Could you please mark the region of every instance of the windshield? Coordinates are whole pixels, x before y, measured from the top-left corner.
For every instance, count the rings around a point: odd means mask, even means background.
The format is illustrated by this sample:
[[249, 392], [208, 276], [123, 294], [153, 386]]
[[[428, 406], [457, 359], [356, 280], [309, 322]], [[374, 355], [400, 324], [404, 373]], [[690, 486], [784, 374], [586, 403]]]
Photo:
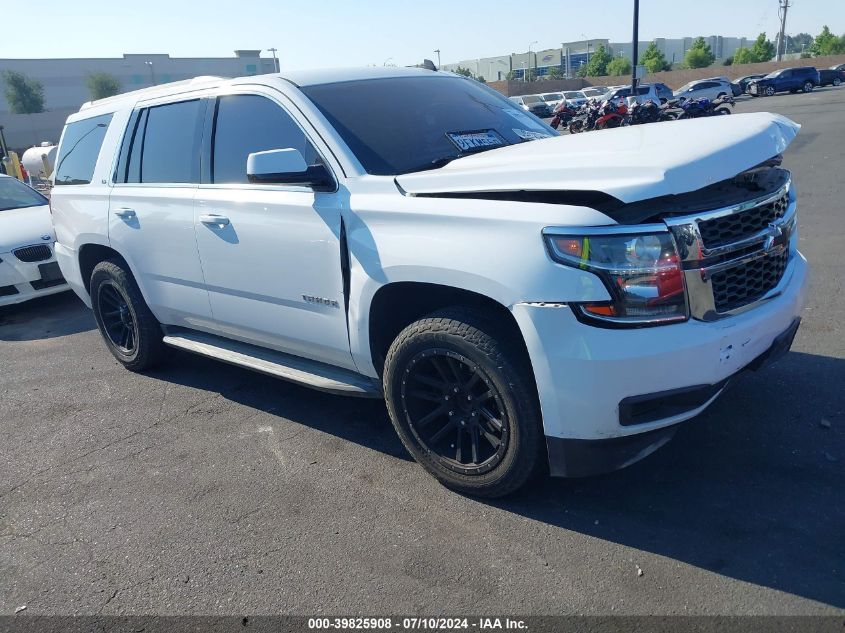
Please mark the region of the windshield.
[[318, 108], [346, 143], [368, 173], [376, 175], [396, 175], [440, 166], [453, 159], [476, 152], [559, 134], [540, 120], [498, 93], [477, 81], [433, 74], [429, 76], [385, 78], [305, 86], [301, 90]]
[[578, 99], [585, 98], [585, 94], [577, 91], [569, 91], [564, 93], [567, 99]]
[[[591, 97], [603, 94], [599, 90], [593, 89], [584, 89], [586, 90], [582, 91], [584, 96], [587, 97]], [[574, 97], [572, 98], [576, 98], [578, 97]]]
[[783, 72], [782, 70], [778, 70], [765, 75], [765, 78], [775, 78], [779, 76]]
[[522, 101], [526, 104], [529, 104], [538, 103], [543, 101], [540, 97], [532, 95], [528, 96], [524, 96]]
[[551, 94], [546, 94], [542, 95], [544, 100], [548, 102], [549, 101], [557, 101], [562, 99], [564, 97], [559, 93], [549, 93]]
[[674, 92], [678, 93], [683, 92], [684, 92], [688, 90], [688, 89], [692, 87], [694, 82], [690, 82], [686, 84], [685, 84]]
[[45, 197], [21, 182], [14, 178], [0, 176], [0, 211], [4, 211], [12, 209], [47, 205], [48, 201]]

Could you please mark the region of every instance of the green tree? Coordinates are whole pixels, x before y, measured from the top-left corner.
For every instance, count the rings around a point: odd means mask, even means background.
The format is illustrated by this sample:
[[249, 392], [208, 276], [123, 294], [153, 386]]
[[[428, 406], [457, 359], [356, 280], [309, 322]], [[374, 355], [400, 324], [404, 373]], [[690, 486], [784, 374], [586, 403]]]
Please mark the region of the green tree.
[[91, 96], [93, 100], [101, 99], [115, 95], [119, 93], [122, 87], [120, 81], [113, 75], [106, 73], [93, 73], [88, 75], [86, 82]]
[[693, 42], [690, 49], [686, 53], [684, 60], [685, 64], [688, 68], [703, 68], [711, 65], [715, 62], [715, 57], [710, 47], [705, 41], [703, 37], [698, 37]]
[[809, 33], [799, 33], [794, 36], [786, 35], [786, 53], [801, 53], [811, 48], [814, 38]]
[[553, 80], [563, 79], [563, 74], [559, 67], [554, 66], [550, 68], [547, 75], [548, 79]]
[[506, 80], [511, 81], [515, 81], [518, 77], [517, 72], [514, 70], [510, 70], [506, 75]]
[[657, 46], [655, 42], [651, 42], [642, 55], [639, 62], [644, 66], [649, 73], [654, 73], [669, 70], [671, 69], [671, 65], [666, 59], [663, 53]]
[[741, 47], [735, 51], [733, 58], [733, 64], [736, 65], [752, 63], [756, 62], [757, 60], [751, 50], [745, 47]]
[[620, 56], [616, 56], [607, 65], [607, 74], [613, 76], [629, 75], [632, 71], [632, 64], [628, 59]]
[[821, 33], [816, 36], [810, 49], [813, 54], [817, 56], [833, 55], [845, 52], [845, 34], [840, 38], [832, 33], [826, 24]]
[[579, 76], [587, 76], [594, 77], [607, 75], [607, 66], [612, 61], [612, 57], [606, 50], [603, 44], [600, 44], [594, 53], [590, 56], [589, 63], [582, 67], [584, 74], [579, 70]]
[[5, 84], [4, 95], [6, 100], [9, 104], [11, 112], [17, 114], [24, 114], [39, 113], [44, 111], [44, 96], [43, 85], [38, 81], [16, 71], [2, 71], [2, 78]]
[[452, 72], [467, 77], [473, 78], [475, 76], [474, 75], [469, 69], [459, 66]]
[[751, 51], [755, 61], [760, 62], [766, 62], [772, 60], [776, 54], [775, 46], [771, 41], [767, 39], [765, 33], [760, 33], [752, 46]]

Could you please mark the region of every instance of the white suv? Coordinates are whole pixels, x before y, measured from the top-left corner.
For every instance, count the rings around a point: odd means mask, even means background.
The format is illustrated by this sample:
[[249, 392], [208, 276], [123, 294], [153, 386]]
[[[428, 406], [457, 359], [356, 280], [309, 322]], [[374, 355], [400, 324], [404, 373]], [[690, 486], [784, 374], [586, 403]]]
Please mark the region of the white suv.
[[58, 259], [68, 282], [93, 311], [108, 349], [128, 370], [150, 368], [170, 345], [333, 393], [384, 398], [394, 425], [408, 451], [436, 478], [455, 489], [490, 497], [511, 492], [548, 465], [552, 475], [581, 476], [624, 467], [666, 443], [681, 422], [698, 414], [718, 396], [732, 377], [788, 350], [804, 303], [806, 262], [796, 249], [796, 200], [789, 173], [779, 167], [779, 154], [795, 135], [798, 126], [778, 115], [752, 114], [633, 127], [589, 135], [563, 136], [480, 82], [433, 70], [370, 68], [224, 79], [207, 78], [135, 92], [88, 104], [68, 119], [60, 146], [52, 200]]

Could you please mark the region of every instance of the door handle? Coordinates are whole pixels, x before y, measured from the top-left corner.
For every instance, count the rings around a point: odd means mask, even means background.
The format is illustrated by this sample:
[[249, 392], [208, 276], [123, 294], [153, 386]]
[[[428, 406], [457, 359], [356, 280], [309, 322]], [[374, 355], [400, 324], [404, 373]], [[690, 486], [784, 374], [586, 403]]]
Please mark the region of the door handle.
[[200, 222], [206, 225], [211, 225], [219, 227], [229, 226], [230, 222], [229, 218], [225, 216], [217, 214], [202, 214], [198, 217]]
[[123, 207], [125, 208], [119, 208], [113, 213], [118, 217], [124, 220], [131, 220], [136, 218], [136, 213], [134, 209]]

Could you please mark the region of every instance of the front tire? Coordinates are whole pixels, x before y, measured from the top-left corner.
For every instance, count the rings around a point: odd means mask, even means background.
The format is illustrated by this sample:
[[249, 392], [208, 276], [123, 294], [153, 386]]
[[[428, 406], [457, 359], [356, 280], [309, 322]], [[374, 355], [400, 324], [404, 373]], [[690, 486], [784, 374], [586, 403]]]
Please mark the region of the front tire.
[[767, 86], [765, 90], [765, 95], [769, 97], [773, 96], [775, 95], [775, 91], [774, 87], [770, 86]]
[[833, 86], [837, 87], [841, 85], [841, 83], [842, 83], [840, 78], [834, 78], [832, 84], [833, 82]]
[[814, 89], [814, 85], [813, 83], [808, 81], [804, 84], [802, 89], [804, 93], [810, 93]]
[[139, 372], [152, 367], [160, 361], [164, 348], [161, 326], [149, 309], [131, 273], [124, 262], [114, 259], [101, 262], [94, 268], [89, 287], [95, 319], [108, 349], [123, 366], [132, 371]]
[[437, 312], [406, 327], [397, 337], [388, 351], [384, 371], [384, 392], [391, 419], [402, 442], [417, 462], [444, 485], [459, 492], [489, 498], [502, 496], [517, 490], [538, 472], [544, 461], [544, 441], [538, 401], [529, 363], [512, 351], [518, 349], [513, 336], [475, 309], [453, 308]]

